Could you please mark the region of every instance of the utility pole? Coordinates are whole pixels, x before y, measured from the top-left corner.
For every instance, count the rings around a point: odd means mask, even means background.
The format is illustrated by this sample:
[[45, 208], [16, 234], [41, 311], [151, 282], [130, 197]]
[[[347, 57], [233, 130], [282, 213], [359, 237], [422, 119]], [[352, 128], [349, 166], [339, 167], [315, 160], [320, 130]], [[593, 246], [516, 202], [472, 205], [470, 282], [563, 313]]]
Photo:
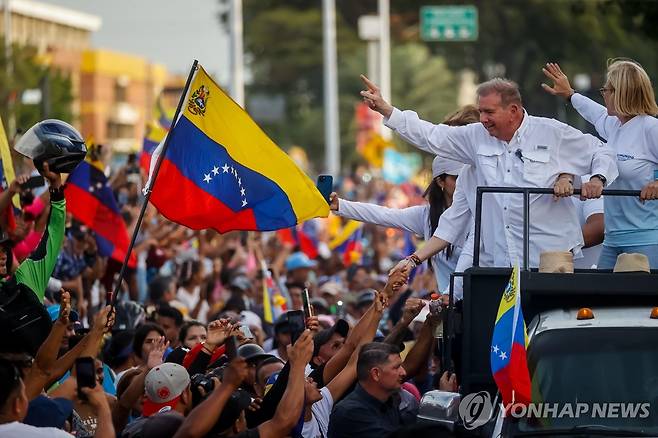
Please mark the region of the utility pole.
[[4, 0], [4, 38], [6, 65], [7, 86], [10, 87], [9, 97], [7, 102], [8, 106], [7, 135], [11, 146], [13, 146], [13, 139], [16, 133], [16, 124], [14, 111], [15, 97], [15, 90], [13, 90], [13, 64], [12, 39], [11, 0]]
[[231, 93], [232, 97], [241, 107], [245, 108], [244, 77], [243, 44], [243, 23], [242, 0], [230, 0], [230, 46], [231, 68]]
[[339, 132], [338, 105], [337, 64], [335, 7], [335, 0], [322, 0], [323, 12], [323, 56], [324, 72], [323, 76], [324, 94], [325, 156], [325, 168], [328, 173], [332, 175], [338, 175], [340, 171], [340, 155]]
[[[380, 30], [379, 49], [380, 75], [380, 88], [382, 96], [387, 102], [391, 103], [390, 52], [390, 5], [389, 0], [378, 0], [378, 9]], [[392, 136], [391, 131], [382, 124], [382, 128], [381, 133], [383, 138], [389, 140]]]

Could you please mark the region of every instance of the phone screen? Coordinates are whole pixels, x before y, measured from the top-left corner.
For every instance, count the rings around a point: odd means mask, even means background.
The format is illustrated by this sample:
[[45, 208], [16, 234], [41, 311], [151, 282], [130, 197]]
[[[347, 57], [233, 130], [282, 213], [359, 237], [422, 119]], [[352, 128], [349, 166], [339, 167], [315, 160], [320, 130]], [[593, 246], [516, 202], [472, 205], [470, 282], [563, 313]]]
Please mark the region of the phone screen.
[[330, 203], [329, 197], [333, 190], [333, 177], [330, 175], [318, 175], [316, 186], [326, 201]]
[[84, 387], [93, 388], [97, 385], [96, 384], [95, 365], [93, 357], [82, 357], [77, 359], [76, 360], [76, 371], [78, 390], [78, 397], [84, 400], [87, 397], [79, 390]]
[[229, 361], [231, 361], [237, 356], [238, 342], [237, 338], [235, 336], [231, 336], [227, 339], [226, 344], [226, 355]]
[[303, 308], [305, 315], [306, 319], [314, 315], [313, 314], [311, 306], [309, 297], [308, 288], [304, 288], [302, 295], [303, 303]]
[[301, 335], [305, 329], [305, 318], [304, 311], [298, 310], [287, 312], [287, 319], [289, 324], [291, 339], [291, 343], [294, 344]]

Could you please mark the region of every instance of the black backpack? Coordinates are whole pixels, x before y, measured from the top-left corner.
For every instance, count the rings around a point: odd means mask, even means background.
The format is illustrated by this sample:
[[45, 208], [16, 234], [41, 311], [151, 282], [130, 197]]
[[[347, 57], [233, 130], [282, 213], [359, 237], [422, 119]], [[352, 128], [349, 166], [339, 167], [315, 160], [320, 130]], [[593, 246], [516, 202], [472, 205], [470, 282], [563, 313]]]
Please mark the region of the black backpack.
[[25, 285], [17, 283], [14, 276], [0, 285], [0, 352], [26, 352], [34, 357], [42, 344], [50, 333], [52, 326], [50, 315], [33, 291]]

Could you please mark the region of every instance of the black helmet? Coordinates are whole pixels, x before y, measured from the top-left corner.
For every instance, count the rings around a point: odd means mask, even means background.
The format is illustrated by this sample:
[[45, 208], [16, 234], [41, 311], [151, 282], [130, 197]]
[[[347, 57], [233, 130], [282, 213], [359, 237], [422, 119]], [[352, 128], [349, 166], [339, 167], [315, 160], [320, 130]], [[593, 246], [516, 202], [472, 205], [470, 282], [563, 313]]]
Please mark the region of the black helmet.
[[41, 172], [44, 162], [48, 163], [51, 171], [58, 173], [71, 173], [85, 157], [87, 150], [83, 138], [77, 130], [66, 122], [54, 119], [48, 119], [35, 124], [23, 135], [15, 146], [15, 150], [25, 156], [32, 159], [36, 168]]

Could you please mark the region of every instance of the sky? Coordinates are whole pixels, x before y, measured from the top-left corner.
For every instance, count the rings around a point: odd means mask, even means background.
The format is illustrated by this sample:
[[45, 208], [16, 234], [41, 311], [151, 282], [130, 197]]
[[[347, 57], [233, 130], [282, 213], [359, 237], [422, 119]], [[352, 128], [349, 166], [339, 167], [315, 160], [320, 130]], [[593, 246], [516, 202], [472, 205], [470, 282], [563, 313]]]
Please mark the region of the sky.
[[205, 69], [221, 83], [228, 81], [228, 37], [219, 24], [218, 14], [221, 8], [218, 0], [36, 0], [45, 3], [49, 3], [99, 16], [102, 20], [101, 28], [91, 36], [93, 48], [100, 48], [140, 55], [155, 63], [164, 64], [171, 73], [186, 75], [194, 58], [198, 59]]

